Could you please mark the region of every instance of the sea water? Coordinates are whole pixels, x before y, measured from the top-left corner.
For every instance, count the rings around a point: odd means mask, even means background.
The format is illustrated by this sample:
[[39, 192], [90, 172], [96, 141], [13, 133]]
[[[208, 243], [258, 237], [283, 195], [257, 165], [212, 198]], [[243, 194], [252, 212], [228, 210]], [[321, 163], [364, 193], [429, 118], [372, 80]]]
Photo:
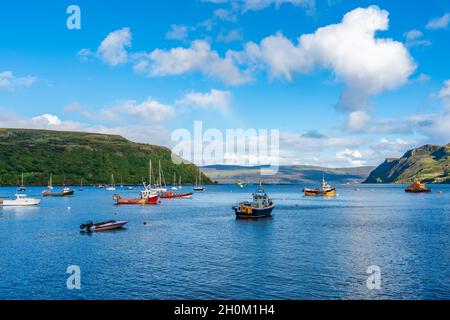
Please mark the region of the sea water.
[[[432, 185], [432, 194], [408, 194], [401, 185], [337, 185], [338, 196], [331, 198], [307, 198], [300, 193], [304, 185], [271, 185], [264, 187], [276, 204], [272, 218], [255, 221], [236, 220], [232, 208], [237, 202], [250, 199], [256, 185], [242, 189], [233, 185], [207, 186], [207, 191], [194, 194], [192, 199], [163, 199], [161, 204], [153, 206], [115, 206], [112, 198], [114, 193], [119, 193], [125, 198], [138, 196], [138, 189], [109, 191], [87, 187], [83, 192], [75, 188], [75, 196], [64, 198], [44, 198], [38, 207], [19, 208], [7, 207], [0, 208], [0, 299], [450, 299], [450, 186]], [[81, 235], [79, 225], [89, 220], [97, 221], [114, 220], [128, 220], [125, 230]], [[66, 272], [71, 265], [79, 267], [80, 289], [70, 289], [67, 283], [71, 274]], [[367, 285], [372, 275], [370, 266], [378, 267], [379, 290]], [[2, 187], [0, 197], [11, 198], [17, 189]], [[26, 192], [29, 196], [39, 197], [43, 188], [29, 187]], [[180, 192], [192, 191], [192, 187], [185, 186]]]

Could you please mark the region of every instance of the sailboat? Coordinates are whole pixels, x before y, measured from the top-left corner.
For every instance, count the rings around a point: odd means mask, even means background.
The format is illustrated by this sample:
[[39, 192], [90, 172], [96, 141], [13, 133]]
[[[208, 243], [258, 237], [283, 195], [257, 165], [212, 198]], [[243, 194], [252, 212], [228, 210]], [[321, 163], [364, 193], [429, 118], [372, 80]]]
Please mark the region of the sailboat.
[[171, 188], [171, 190], [178, 190], [178, 189], [176, 181], [176, 174], [174, 171], [174, 175], [173, 184]]
[[107, 188], [105, 189], [108, 191], [115, 191], [116, 189], [115, 187], [114, 176], [115, 175], [111, 174], [111, 185]]
[[22, 171], [21, 180], [21, 184], [19, 188], [18, 187], [18, 192], [25, 192], [26, 190], [25, 186], [24, 185], [24, 176]]
[[181, 176], [180, 174], [179, 178], [179, 182], [178, 189], [182, 189]]
[[[156, 185], [152, 188], [150, 189], [156, 192], [166, 192], [167, 190], [163, 176], [161, 166], [161, 162], [159, 159], [159, 164], [158, 173], [159, 177]], [[151, 170], [151, 160], [150, 162], [150, 172]], [[151, 179], [150, 181], [150, 186], [151, 184]], [[164, 183], [164, 188], [163, 186]]]
[[124, 187], [123, 184], [123, 178], [121, 174], [121, 183], [120, 187], [123, 188]]
[[199, 192], [205, 191], [207, 189], [204, 187], [203, 186], [201, 173], [199, 168], [198, 170], [198, 177], [196, 177], [196, 184], [193, 190]]
[[71, 189], [65, 186], [64, 180], [63, 178], [62, 190], [58, 192], [52, 192], [51, 190], [53, 189], [52, 184], [52, 173], [50, 177], [48, 189], [42, 192], [43, 196], [58, 197], [72, 196], [74, 195], [74, 191]]
[[83, 178], [81, 178], [79, 191], [83, 191], [84, 190], [83, 185]]
[[52, 190], [53, 189], [52, 182], [52, 174], [51, 172], [48, 184], [48, 190]]

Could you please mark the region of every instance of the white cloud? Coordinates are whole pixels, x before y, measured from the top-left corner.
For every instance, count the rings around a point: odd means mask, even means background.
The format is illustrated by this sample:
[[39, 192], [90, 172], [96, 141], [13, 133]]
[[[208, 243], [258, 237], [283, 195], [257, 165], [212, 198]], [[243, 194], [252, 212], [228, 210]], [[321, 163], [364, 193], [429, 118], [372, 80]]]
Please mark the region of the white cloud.
[[166, 34], [166, 38], [172, 40], [183, 40], [187, 38], [189, 33], [189, 29], [187, 26], [183, 25], [181, 25], [173, 24], [172, 26], [171, 24], [171, 28]]
[[447, 29], [450, 22], [450, 13], [445, 13], [442, 17], [434, 18], [430, 20], [426, 26], [427, 29], [435, 30], [438, 29]]
[[225, 112], [229, 110], [230, 106], [230, 102], [231, 94], [229, 91], [224, 91], [213, 89], [211, 89], [210, 92], [203, 93], [199, 92], [192, 92], [188, 93], [185, 97], [177, 102], [177, 103], [185, 105], [190, 105], [201, 108], [207, 109], [211, 108], [220, 110]]
[[346, 14], [341, 23], [335, 24], [320, 28], [313, 34], [301, 35], [296, 45], [280, 33], [263, 39], [260, 44], [248, 43], [244, 54], [235, 52], [238, 61], [245, 62], [245, 61], [254, 62], [267, 66], [272, 77], [282, 77], [291, 81], [293, 73], [306, 73], [316, 66], [331, 70], [339, 80], [343, 81], [348, 86], [339, 104], [344, 108], [353, 111], [362, 109], [366, 107], [368, 97], [379, 93], [385, 90], [394, 89], [406, 83], [416, 67], [414, 62], [405, 46], [401, 43], [388, 38], [375, 38], [376, 32], [388, 30], [388, 12], [375, 6], [365, 8], [358, 8]]
[[141, 120], [141, 121], [156, 122], [161, 122], [172, 118], [176, 116], [176, 112], [172, 106], [163, 104], [149, 97], [148, 99], [138, 104], [135, 100], [129, 100], [122, 104], [121, 106], [117, 107], [117, 111], [121, 112]]
[[179, 47], [168, 50], [157, 49], [148, 54], [137, 55], [134, 70], [138, 73], [144, 74], [151, 77], [161, 76], [178, 75], [198, 71], [207, 76], [218, 79], [223, 82], [230, 85], [238, 85], [250, 81], [249, 77], [241, 72], [232, 59], [227, 54], [223, 59], [217, 52], [212, 50], [208, 42], [201, 40], [192, 41], [190, 48]]
[[[132, 36], [129, 28], [122, 28], [122, 29], [111, 32], [102, 42], [97, 50], [97, 53], [102, 60], [106, 63], [112, 66], [115, 66], [126, 63], [128, 60], [128, 55], [127, 48], [131, 47]], [[84, 54], [88, 53], [86, 50]]]
[[237, 29], [234, 29], [227, 32], [221, 31], [217, 37], [217, 41], [226, 43], [230, 43], [236, 41], [240, 41], [243, 39], [243, 35], [241, 30]]
[[349, 149], [345, 149], [336, 153], [336, 158], [339, 160], [343, 160], [351, 166], [364, 166], [366, 163], [360, 151], [356, 149], [354, 150]]
[[370, 115], [363, 111], [354, 111], [354, 112], [349, 113], [347, 126], [350, 130], [358, 132], [359, 131], [365, 131], [371, 118]]
[[410, 30], [404, 33], [404, 37], [406, 38], [406, 46], [410, 48], [412, 47], [421, 46], [428, 46], [432, 45], [430, 40], [422, 39], [423, 35], [422, 31], [415, 29]]
[[0, 90], [6, 90], [13, 91], [21, 87], [28, 87], [35, 83], [37, 80], [37, 78], [32, 76], [18, 77], [15, 76], [12, 71], [2, 71], [4, 72], [0, 72]]
[[404, 35], [407, 40], [415, 40], [422, 37], [423, 35], [423, 34], [420, 30], [414, 29], [407, 31]]

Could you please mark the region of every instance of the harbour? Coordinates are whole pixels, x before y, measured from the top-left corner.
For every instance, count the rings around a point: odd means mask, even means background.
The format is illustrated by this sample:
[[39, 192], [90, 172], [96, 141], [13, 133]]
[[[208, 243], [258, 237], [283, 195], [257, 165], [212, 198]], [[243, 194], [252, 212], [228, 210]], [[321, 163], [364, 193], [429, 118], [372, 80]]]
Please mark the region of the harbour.
[[[0, 291], [1, 299], [282, 299], [288, 294], [291, 299], [448, 299], [450, 267], [450, 211], [448, 207], [450, 191], [449, 185], [431, 185], [432, 193], [413, 194], [404, 192], [406, 185], [334, 185], [339, 193], [334, 197], [305, 197], [301, 190], [316, 185], [265, 185], [264, 189], [276, 205], [271, 218], [254, 220], [237, 220], [231, 207], [249, 199], [256, 186], [241, 188], [235, 185], [209, 185], [207, 191], [195, 194], [191, 199], [164, 199], [158, 206], [115, 206], [111, 192], [89, 186], [72, 197], [46, 197], [38, 207], [4, 207], [0, 209], [0, 241], [2, 245]], [[94, 233], [80, 233], [79, 224], [89, 221], [128, 221], [123, 229]], [[66, 267], [70, 265], [79, 265], [82, 273], [81, 290], [66, 290]], [[371, 265], [381, 266], [383, 282], [381, 290], [367, 290], [367, 267]], [[29, 197], [40, 197], [43, 187], [26, 187]], [[15, 193], [18, 188], [0, 187], [0, 195], [5, 198]], [[126, 197], [133, 197], [141, 187], [137, 186], [132, 190], [119, 190]], [[189, 191], [194, 187], [185, 185], [182, 190]]]

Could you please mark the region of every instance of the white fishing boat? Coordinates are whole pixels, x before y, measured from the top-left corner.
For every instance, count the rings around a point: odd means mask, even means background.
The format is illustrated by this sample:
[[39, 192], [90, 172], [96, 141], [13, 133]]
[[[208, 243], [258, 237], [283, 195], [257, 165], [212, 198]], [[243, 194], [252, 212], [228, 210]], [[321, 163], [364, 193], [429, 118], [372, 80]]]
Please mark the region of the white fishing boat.
[[4, 206], [33, 206], [38, 205], [41, 201], [40, 199], [30, 198], [29, 198], [24, 194], [16, 194], [14, 199], [8, 200], [0, 200], [0, 204]]

